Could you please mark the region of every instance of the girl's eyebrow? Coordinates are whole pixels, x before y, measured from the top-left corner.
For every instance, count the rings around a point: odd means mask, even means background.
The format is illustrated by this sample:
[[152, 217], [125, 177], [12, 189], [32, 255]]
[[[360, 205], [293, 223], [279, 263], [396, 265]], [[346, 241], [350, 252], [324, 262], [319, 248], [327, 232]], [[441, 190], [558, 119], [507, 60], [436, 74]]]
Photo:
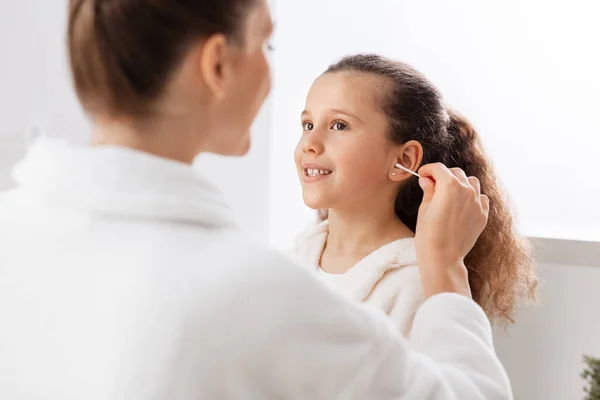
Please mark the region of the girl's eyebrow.
[[347, 111], [340, 109], [332, 109], [329, 111], [335, 114], [339, 114], [344, 115], [351, 118], [356, 120], [362, 123], [362, 120], [353, 114]]
[[[353, 114], [347, 111], [340, 109], [330, 109], [329, 111], [333, 114], [337, 114], [344, 115], [351, 118], [356, 120], [362, 123], [362, 120]], [[301, 114], [301, 118], [306, 117], [310, 115], [310, 113], [308, 110], [304, 110]]]

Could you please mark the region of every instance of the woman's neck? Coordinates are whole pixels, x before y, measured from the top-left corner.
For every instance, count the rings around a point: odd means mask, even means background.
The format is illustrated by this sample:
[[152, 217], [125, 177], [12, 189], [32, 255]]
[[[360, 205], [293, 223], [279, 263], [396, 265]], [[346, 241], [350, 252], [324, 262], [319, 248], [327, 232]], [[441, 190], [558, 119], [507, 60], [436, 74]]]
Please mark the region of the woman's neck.
[[192, 163], [198, 152], [198, 143], [193, 143], [195, 139], [184, 126], [172, 120], [155, 118], [150, 121], [124, 121], [107, 118], [96, 118], [91, 145], [109, 145], [125, 147], [152, 154], [159, 157], [170, 159], [188, 164]]
[[357, 212], [344, 212], [337, 210], [329, 210], [328, 236], [326, 244], [321, 260], [321, 266], [324, 271], [332, 273], [344, 273], [360, 260], [379, 248], [398, 239], [413, 237], [414, 233], [398, 219], [394, 211], [388, 212], [377, 212], [376, 206], [372, 210], [368, 210], [363, 213]]

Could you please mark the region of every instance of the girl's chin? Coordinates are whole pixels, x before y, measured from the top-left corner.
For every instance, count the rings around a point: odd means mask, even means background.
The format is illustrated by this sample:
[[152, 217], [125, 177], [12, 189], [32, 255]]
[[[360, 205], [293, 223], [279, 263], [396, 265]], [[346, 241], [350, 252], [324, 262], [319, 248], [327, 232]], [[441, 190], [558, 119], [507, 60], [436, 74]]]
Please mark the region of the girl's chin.
[[303, 197], [304, 203], [307, 207], [313, 210], [317, 210], [327, 208], [324, 202], [319, 199], [315, 199], [314, 197], [305, 195]]

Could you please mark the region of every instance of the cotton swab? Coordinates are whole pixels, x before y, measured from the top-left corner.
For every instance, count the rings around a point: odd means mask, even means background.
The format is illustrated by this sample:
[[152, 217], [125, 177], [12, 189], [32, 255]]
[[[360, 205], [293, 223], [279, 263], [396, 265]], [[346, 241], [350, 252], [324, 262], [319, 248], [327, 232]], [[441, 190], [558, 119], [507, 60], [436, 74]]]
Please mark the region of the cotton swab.
[[417, 173], [407, 168], [399, 163], [396, 163], [395, 166], [397, 168], [405, 171], [415, 176], [420, 178], [421, 176]]

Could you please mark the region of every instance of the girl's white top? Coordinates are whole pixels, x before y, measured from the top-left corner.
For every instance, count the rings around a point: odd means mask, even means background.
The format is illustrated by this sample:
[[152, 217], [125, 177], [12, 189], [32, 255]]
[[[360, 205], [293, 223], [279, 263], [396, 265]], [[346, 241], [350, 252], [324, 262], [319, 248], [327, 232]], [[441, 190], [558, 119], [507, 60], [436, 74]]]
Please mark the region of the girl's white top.
[[295, 260], [311, 269], [318, 271], [319, 276], [347, 297], [353, 300], [366, 303], [382, 311], [389, 317], [396, 328], [405, 336], [409, 334], [415, 314], [424, 301], [424, 295], [417, 263], [413, 238], [400, 239], [383, 246], [370, 254], [353, 266], [345, 274], [330, 274], [320, 269], [320, 259], [327, 240], [329, 223], [325, 222], [309, 228], [298, 236], [291, 254]]
[[279, 399], [510, 399], [509, 379], [494, 352], [490, 325], [480, 307], [470, 300], [453, 294], [437, 295], [426, 302], [416, 315], [410, 342], [400, 336], [386, 318], [332, 292], [309, 271], [293, 264], [286, 257], [242, 237], [221, 194], [190, 166], [119, 147], [78, 147], [47, 139], [36, 143], [14, 173], [18, 188], [0, 196], [0, 399], [122, 400]]

